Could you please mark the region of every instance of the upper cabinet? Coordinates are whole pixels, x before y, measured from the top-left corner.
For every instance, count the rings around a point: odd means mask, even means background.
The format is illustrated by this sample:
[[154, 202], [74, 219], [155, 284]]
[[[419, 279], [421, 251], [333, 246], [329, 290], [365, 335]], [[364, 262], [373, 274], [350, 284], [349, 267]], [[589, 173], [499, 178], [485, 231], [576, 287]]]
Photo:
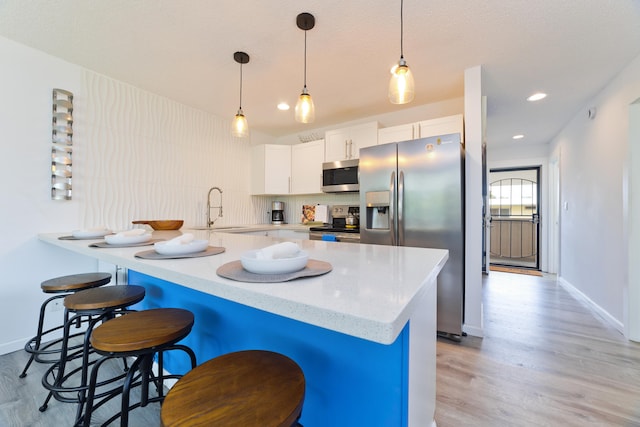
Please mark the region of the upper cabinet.
[[459, 114], [430, 120], [422, 121], [417, 123], [418, 135], [414, 138], [423, 138], [433, 136], [443, 135], [455, 133], [460, 133], [462, 136], [462, 140], [464, 140], [464, 126], [463, 115]]
[[378, 144], [382, 144], [405, 141], [414, 139], [414, 133], [415, 124], [411, 123], [409, 124], [401, 125], [379, 129], [378, 134]]
[[291, 194], [308, 194], [321, 193], [322, 179], [322, 164], [324, 160], [324, 155], [325, 147], [324, 140], [318, 140], [291, 146]]
[[252, 147], [251, 158], [252, 171], [251, 178], [251, 195], [276, 195], [289, 194], [290, 190], [291, 172], [291, 146], [287, 145], [266, 144]]
[[319, 140], [293, 145], [283, 145], [269, 144], [252, 147], [251, 170], [251, 195], [258, 195], [317, 194], [321, 192], [322, 164], [324, 160], [324, 140]]
[[325, 162], [355, 159], [359, 158], [359, 149], [378, 144], [378, 122], [371, 122], [364, 124], [354, 126], [347, 128], [333, 130], [325, 132]]
[[463, 114], [450, 116], [401, 125], [383, 128], [378, 131], [378, 144], [397, 142], [427, 137], [457, 133], [464, 135], [464, 129]]

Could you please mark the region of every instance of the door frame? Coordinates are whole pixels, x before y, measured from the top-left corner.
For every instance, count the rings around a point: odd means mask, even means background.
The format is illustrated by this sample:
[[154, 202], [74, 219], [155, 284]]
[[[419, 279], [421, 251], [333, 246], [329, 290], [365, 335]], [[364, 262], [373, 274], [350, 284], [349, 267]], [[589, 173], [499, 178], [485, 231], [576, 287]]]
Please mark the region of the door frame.
[[542, 208], [540, 212], [540, 229], [539, 242], [540, 248], [539, 252], [540, 272], [549, 272], [549, 241], [552, 236], [553, 227], [549, 225], [554, 223], [551, 215], [549, 199], [549, 172], [549, 157], [543, 157], [520, 158], [493, 160], [491, 159], [497, 157], [498, 153], [494, 153], [489, 149], [487, 155], [487, 164], [488, 170], [499, 169], [527, 168], [540, 167], [540, 182], [538, 185], [540, 193], [540, 203]]

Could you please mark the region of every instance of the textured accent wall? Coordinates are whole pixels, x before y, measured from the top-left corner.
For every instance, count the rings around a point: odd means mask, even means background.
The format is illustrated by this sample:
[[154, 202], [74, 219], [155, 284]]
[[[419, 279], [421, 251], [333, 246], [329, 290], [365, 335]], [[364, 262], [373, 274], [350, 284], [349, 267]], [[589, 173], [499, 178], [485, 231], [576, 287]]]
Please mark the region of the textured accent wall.
[[[217, 186], [223, 189], [224, 216], [215, 224], [248, 224], [262, 222], [255, 212], [263, 212], [270, 201], [260, 198], [249, 198], [249, 174], [250, 142], [230, 137], [230, 122], [95, 73], [85, 70], [82, 77], [82, 92], [76, 99], [74, 163], [74, 199], [81, 204], [80, 220], [85, 227], [105, 225], [114, 229], [130, 229], [132, 219], [184, 219], [186, 225], [204, 225], [206, 216], [206, 197], [210, 187]], [[212, 204], [219, 205], [219, 197], [216, 192], [212, 198]], [[211, 210], [214, 217], [218, 210]]]

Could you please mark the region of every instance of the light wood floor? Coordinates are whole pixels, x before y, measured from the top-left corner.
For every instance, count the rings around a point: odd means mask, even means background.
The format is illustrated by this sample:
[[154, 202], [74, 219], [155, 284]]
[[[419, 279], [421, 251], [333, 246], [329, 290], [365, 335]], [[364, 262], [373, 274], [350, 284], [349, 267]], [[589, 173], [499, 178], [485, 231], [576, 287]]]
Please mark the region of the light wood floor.
[[[640, 345], [627, 342], [621, 334], [598, 318], [559, 286], [553, 278], [492, 272], [484, 284], [484, 338], [467, 337], [459, 344], [440, 338], [437, 345], [437, 392], [436, 419], [438, 427], [597, 426], [640, 426]], [[24, 350], [0, 356], [0, 427], [61, 427], [71, 425], [75, 412], [75, 406], [53, 401], [46, 412], [40, 413], [38, 409], [46, 394], [40, 382], [45, 366], [34, 364], [25, 380], [17, 377], [27, 359]], [[131, 427], [159, 425], [159, 404], [153, 404], [146, 408], [138, 408], [132, 412], [130, 423]], [[93, 426], [117, 410], [115, 402], [97, 414]]]
[[[48, 394], [41, 383], [42, 377], [48, 365], [33, 363], [30, 368], [26, 377], [22, 379], [18, 377], [28, 359], [26, 351], [20, 350], [0, 357], [0, 427], [69, 427], [73, 425], [76, 413], [76, 405], [71, 403], [63, 403], [52, 399], [44, 413], [38, 410]], [[134, 427], [160, 426], [160, 403], [151, 403], [147, 407], [134, 409], [130, 412], [129, 426]], [[120, 404], [120, 398], [115, 398], [93, 413], [91, 426], [99, 426], [113, 415], [119, 412]], [[123, 366], [119, 360], [107, 361], [100, 370], [101, 374], [100, 378], [111, 378], [115, 377], [123, 372]], [[136, 389], [131, 395], [131, 402], [139, 402], [139, 394]], [[79, 365], [75, 361], [70, 364], [75, 367]], [[119, 425], [119, 420], [110, 425]]]
[[484, 338], [466, 337], [461, 344], [439, 339], [437, 350], [437, 389], [436, 420], [439, 427], [484, 426], [640, 426], [640, 345], [626, 341], [620, 333], [600, 319], [557, 284], [555, 278], [491, 272], [489, 278], [484, 280]]

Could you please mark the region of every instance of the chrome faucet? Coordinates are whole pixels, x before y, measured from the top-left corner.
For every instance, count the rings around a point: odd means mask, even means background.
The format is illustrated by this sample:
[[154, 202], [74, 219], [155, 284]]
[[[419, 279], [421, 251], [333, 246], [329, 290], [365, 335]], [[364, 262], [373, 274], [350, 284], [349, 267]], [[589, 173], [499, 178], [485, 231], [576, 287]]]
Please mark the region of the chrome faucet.
[[[223, 216], [222, 197], [222, 190], [218, 187], [211, 187], [208, 193], [207, 200], [207, 227], [211, 227], [217, 219]], [[213, 190], [217, 190], [220, 194], [220, 202], [219, 206], [211, 206], [211, 194]], [[211, 209], [215, 208], [219, 209], [218, 210], [218, 214], [215, 219], [211, 220]]]

